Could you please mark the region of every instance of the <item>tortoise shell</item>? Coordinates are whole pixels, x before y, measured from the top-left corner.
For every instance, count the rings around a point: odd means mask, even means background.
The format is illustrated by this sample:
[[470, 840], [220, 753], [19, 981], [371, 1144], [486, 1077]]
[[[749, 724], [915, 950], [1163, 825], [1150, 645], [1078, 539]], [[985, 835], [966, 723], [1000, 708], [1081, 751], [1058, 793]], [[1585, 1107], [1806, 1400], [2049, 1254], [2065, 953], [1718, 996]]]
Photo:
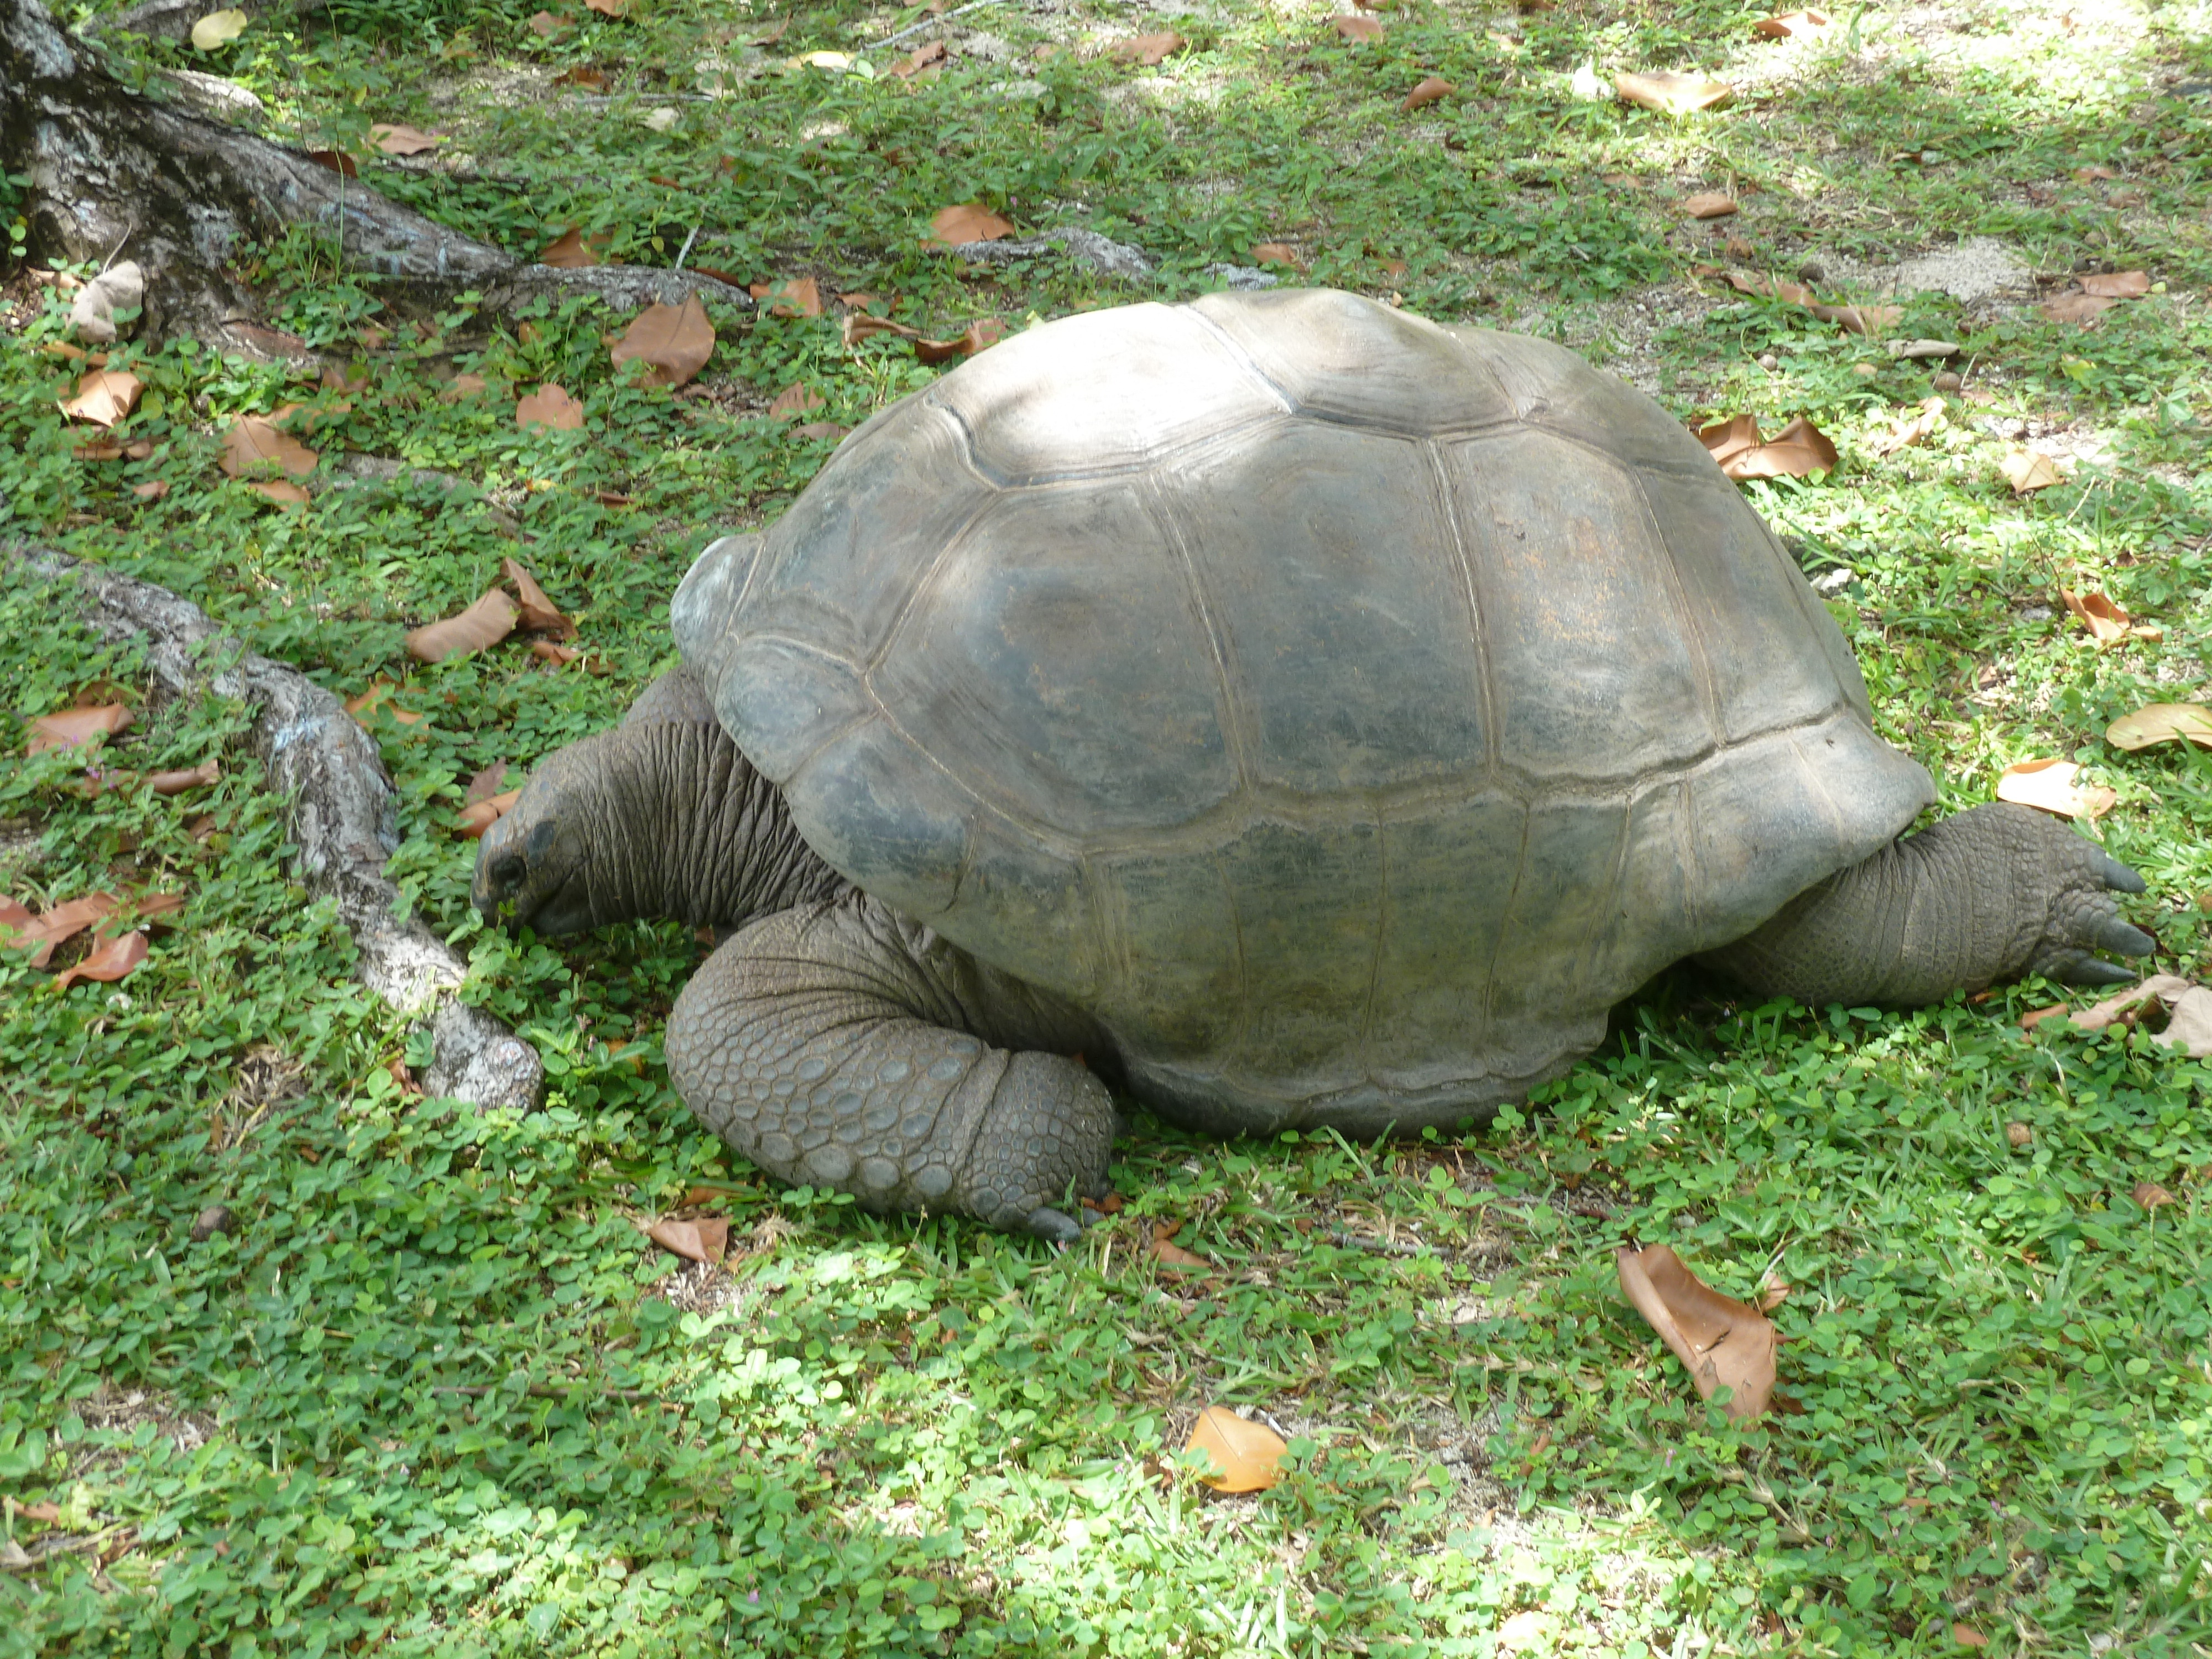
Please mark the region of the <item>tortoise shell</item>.
[[1515, 334], [1444, 328], [1356, 296], [1310, 289], [1097, 311], [1031, 328], [871, 419], [763, 538], [726, 538], [701, 556], [672, 606], [678, 643], [743, 752], [781, 788], [805, 840], [848, 878], [989, 963], [1088, 1008], [1114, 1031], [1139, 1092], [1185, 1121], [1220, 1131], [1325, 1122], [1365, 1130], [1450, 1119], [1562, 1070], [1601, 1039], [1607, 1008], [1669, 962], [1739, 938], [1811, 884], [1878, 850], [1933, 798], [1927, 774], [1875, 735], [1862, 677], [1838, 630], [1777, 540], [1694, 439], [1650, 399], [1558, 347]]

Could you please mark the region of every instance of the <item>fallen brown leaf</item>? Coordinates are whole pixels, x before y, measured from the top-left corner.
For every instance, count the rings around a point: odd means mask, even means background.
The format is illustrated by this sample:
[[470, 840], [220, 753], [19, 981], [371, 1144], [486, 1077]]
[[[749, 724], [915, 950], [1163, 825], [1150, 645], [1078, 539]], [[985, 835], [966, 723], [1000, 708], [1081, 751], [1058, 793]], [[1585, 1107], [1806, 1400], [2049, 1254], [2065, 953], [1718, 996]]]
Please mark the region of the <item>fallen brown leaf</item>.
[[1622, 100], [1662, 113], [1679, 117], [1724, 105], [1735, 96], [1735, 88], [1728, 83], [1706, 76], [1664, 71], [1621, 74], [1615, 76], [1616, 93]]
[[2017, 495], [2025, 495], [2056, 485], [2064, 480], [2056, 459], [2021, 446], [2014, 446], [2000, 464], [2000, 471]]
[[620, 19], [626, 16], [629, 9], [630, 0], [584, 0], [586, 9], [612, 19]]
[[2138, 1206], [2148, 1211], [2175, 1203], [2176, 1200], [2172, 1193], [2161, 1184], [2148, 1181], [2142, 1181], [2135, 1184], [2130, 1194]]
[[409, 125], [398, 124], [375, 124], [369, 128], [369, 140], [372, 146], [382, 153], [396, 156], [409, 156], [434, 149], [444, 142], [444, 135], [428, 132]]
[[1419, 82], [1401, 103], [1401, 112], [1410, 112], [1452, 95], [1455, 89], [1454, 83], [1435, 76], [1428, 76]]
[[418, 713], [404, 708], [392, 700], [398, 689], [390, 681], [379, 679], [366, 690], [346, 701], [343, 707], [361, 723], [367, 726], [369, 718], [380, 709], [400, 724], [411, 725], [420, 722], [423, 716]]
[[914, 349], [916, 359], [924, 363], [936, 363], [957, 356], [972, 356], [1004, 338], [1004, 325], [996, 319], [983, 319], [973, 323], [960, 335], [946, 340], [914, 339]]
[[279, 426], [275, 418], [253, 416], [236, 416], [223, 433], [223, 448], [218, 463], [222, 471], [234, 478], [276, 469], [295, 478], [313, 473], [319, 457]]
[[124, 704], [107, 704], [68, 709], [33, 718], [26, 749], [27, 757], [57, 749], [94, 746], [106, 736], [124, 731], [133, 720], [132, 712]]
[[574, 637], [577, 632], [574, 623], [562, 614], [526, 568], [511, 556], [502, 560], [502, 576], [514, 585], [519, 602], [518, 623], [524, 630], [552, 633], [563, 639]]
[[170, 486], [167, 480], [153, 479], [132, 486], [131, 494], [138, 499], [152, 501], [161, 501], [169, 493]]
[[9, 947], [30, 950], [29, 966], [41, 969], [49, 963], [54, 949], [88, 927], [118, 914], [122, 902], [112, 893], [98, 892], [66, 902], [27, 921], [1, 918], [9, 929], [3, 939]]
[[568, 25], [565, 21], [546, 10], [540, 10], [526, 20], [526, 26], [542, 39], [548, 38]]
[[1825, 11], [1809, 9], [1761, 19], [1753, 25], [1754, 33], [1763, 38], [1776, 39], [1799, 37], [1817, 33], [1830, 27], [1831, 18]]
[[655, 303], [644, 307], [611, 349], [611, 360], [617, 368], [632, 361], [647, 363], [651, 371], [641, 379], [643, 385], [674, 387], [687, 383], [703, 368], [714, 349], [717, 336], [696, 292], [676, 307]]
[[823, 309], [816, 277], [805, 276], [765, 284], [754, 285], [750, 289], [755, 298], [769, 300], [769, 314], [793, 318], [811, 318], [822, 316]]
[[110, 983], [121, 979], [147, 960], [150, 950], [145, 934], [134, 929], [121, 933], [97, 947], [82, 960], [55, 975], [54, 985], [63, 989], [82, 979]]
[[157, 796], [172, 797], [213, 785], [220, 780], [221, 772], [219, 761], [211, 758], [193, 768], [165, 770], [147, 775], [145, 781], [149, 790]]
[[456, 404], [488, 391], [489, 383], [484, 377], [475, 373], [458, 373], [442, 386], [438, 394], [439, 401], [445, 404]]
[[2061, 295], [2040, 303], [2034, 309], [2047, 320], [2057, 323], [2092, 325], [2106, 312], [2119, 302], [2116, 298], [2083, 293]]
[[895, 77], [902, 79], [910, 78], [924, 70], [943, 64], [948, 58], [948, 48], [943, 40], [936, 40], [919, 47], [911, 53], [894, 58], [890, 66], [890, 73]]
[[1699, 429], [1697, 435], [1711, 453], [1725, 477], [1735, 481], [1784, 476], [1803, 477], [1815, 471], [1833, 471], [1839, 459], [1832, 443], [1802, 416], [1796, 418], [1771, 440], [1762, 438], [1754, 417], [1746, 413]]
[[766, 412], [770, 418], [788, 419], [819, 410], [826, 406], [824, 399], [802, 382], [787, 386], [773, 398]]
[[1777, 1332], [1772, 1323], [1751, 1306], [1717, 1293], [1697, 1278], [1666, 1244], [1624, 1248], [1616, 1251], [1616, 1267], [1624, 1294], [1687, 1369], [1701, 1398], [1710, 1399], [1723, 1385], [1732, 1390], [1726, 1413], [1738, 1421], [1755, 1419], [1767, 1410], [1776, 1378]]
[[2094, 297], [2124, 299], [2142, 297], [2148, 293], [2151, 283], [2147, 273], [2141, 270], [2084, 276], [2078, 281], [2084, 295]]
[[538, 256], [539, 263], [556, 268], [575, 269], [596, 266], [599, 262], [596, 251], [605, 245], [607, 239], [603, 235], [595, 235], [587, 241], [580, 228], [569, 229], [546, 246]]
[[2191, 1058], [2212, 1057], [2212, 989], [2173, 975], [2154, 975], [2136, 985], [2069, 1018], [2079, 1030], [2101, 1031], [2114, 1024], [2131, 1026], [2153, 1004], [2168, 1012], [2167, 1024], [2161, 1032], [2144, 1034], [2163, 1045], [2180, 1048]]
[[2022, 1016], [2020, 1024], [2022, 1030], [2032, 1031], [2049, 1018], [2066, 1017], [2069, 1012], [2069, 1004], [2060, 1003], [2030, 1011]]
[[1946, 403], [1941, 396], [1931, 396], [1920, 401], [1914, 412], [1897, 417], [1887, 431], [1870, 440], [1868, 447], [1875, 455], [1887, 457], [1924, 441], [1945, 423]]
[[426, 664], [480, 651], [506, 638], [514, 629], [520, 612], [501, 586], [494, 586], [464, 611], [453, 617], [410, 631], [404, 639], [408, 656]]
[[642, 1226], [647, 1235], [671, 1252], [696, 1262], [718, 1264], [726, 1253], [729, 1223], [724, 1218], [702, 1218], [685, 1221], [659, 1219]]
[[889, 334], [909, 340], [922, 338], [921, 330], [890, 319], [849, 310], [841, 321], [842, 334], [844, 344], [851, 346], [879, 335]]
[[464, 805], [472, 805], [490, 799], [498, 793], [507, 770], [508, 762], [501, 759], [481, 769], [471, 778], [464, 794]]
[[2063, 817], [2095, 818], [2110, 811], [2117, 801], [2117, 791], [2100, 786], [2081, 786], [2076, 781], [2081, 769], [2076, 763], [2055, 758], [2037, 758], [2010, 764], [2000, 775], [1996, 793], [1997, 799], [2037, 808]]
[[543, 640], [531, 641], [529, 648], [531, 654], [556, 668], [564, 667], [582, 659], [585, 654], [580, 648]]
[[306, 160], [348, 179], [358, 178], [359, 165], [351, 155], [343, 151], [333, 149], [320, 149], [305, 151]]
[[2100, 645], [2114, 645], [2142, 631], [2123, 608], [2101, 592], [2093, 590], [2079, 592], [2061, 589], [2061, 597], [2068, 611], [2080, 622]]
[[1211, 1261], [1172, 1243], [1173, 1236], [1181, 1230], [1182, 1223], [1177, 1222], [1172, 1224], [1154, 1224], [1149, 1253], [1152, 1259], [1164, 1266], [1181, 1267], [1211, 1268]]
[[465, 805], [456, 823], [456, 833], [463, 839], [476, 840], [519, 801], [521, 791], [518, 788], [471, 801]]
[[1333, 16], [1328, 21], [1340, 38], [1349, 43], [1358, 44], [1376, 41], [1384, 38], [1385, 27], [1377, 20], [1354, 13]]
[[604, 93], [611, 86], [611, 78], [605, 70], [594, 65], [580, 64], [570, 67], [554, 77], [554, 84], [580, 86], [594, 92]]
[[309, 504], [311, 498], [307, 491], [299, 485], [283, 480], [246, 481], [244, 487], [281, 506], [297, 507]]
[[131, 373], [101, 368], [82, 375], [74, 396], [58, 404], [64, 414], [105, 428], [112, 428], [137, 406], [143, 384]]
[[931, 240], [950, 246], [1000, 240], [1014, 234], [1013, 224], [977, 204], [961, 204], [940, 208], [931, 220]]
[[2144, 706], [2112, 723], [2106, 734], [2107, 741], [2123, 750], [2136, 750], [2164, 742], [2187, 740], [2201, 747], [2212, 748], [2212, 708], [2195, 703], [2172, 704], [2162, 703]]
[[1305, 262], [1296, 246], [1286, 242], [1270, 241], [1256, 245], [1252, 248], [1249, 258], [1255, 265], [1282, 265], [1303, 271], [1306, 267]]
[[1273, 1486], [1279, 1477], [1279, 1461], [1287, 1450], [1286, 1443], [1266, 1425], [1240, 1417], [1226, 1407], [1209, 1405], [1200, 1413], [1184, 1449], [1206, 1454], [1214, 1472], [1200, 1477], [1204, 1484], [1218, 1491], [1234, 1493], [1261, 1490]]
[[1695, 194], [1686, 199], [1685, 209], [1694, 220], [1708, 220], [1731, 216], [1739, 211], [1736, 199], [1726, 193], [1715, 191]]
[[1108, 47], [1105, 55], [1115, 62], [1145, 67], [1157, 67], [1168, 57], [1184, 49], [1188, 42], [1178, 33], [1170, 31], [1136, 35], [1116, 42]]
[[1960, 1621], [1954, 1621], [1951, 1630], [1954, 1640], [1962, 1646], [1979, 1648], [1988, 1646], [1989, 1638], [1976, 1628]]
[[580, 430], [584, 423], [584, 406], [556, 384], [546, 381], [534, 392], [518, 399], [515, 414], [517, 428], [541, 425], [557, 430]]

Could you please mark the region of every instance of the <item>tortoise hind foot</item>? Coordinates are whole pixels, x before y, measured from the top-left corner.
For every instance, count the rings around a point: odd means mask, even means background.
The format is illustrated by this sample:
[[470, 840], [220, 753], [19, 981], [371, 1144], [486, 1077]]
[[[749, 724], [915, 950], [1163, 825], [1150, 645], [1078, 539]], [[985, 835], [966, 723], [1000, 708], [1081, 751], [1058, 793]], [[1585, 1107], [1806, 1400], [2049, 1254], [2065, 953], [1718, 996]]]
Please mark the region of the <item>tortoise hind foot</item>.
[[995, 1048], [951, 1024], [958, 1007], [934, 981], [936, 962], [919, 960], [880, 912], [863, 901], [801, 907], [755, 921], [714, 953], [683, 993], [669, 1020], [665, 1045], [672, 1080], [696, 1116], [741, 1153], [782, 1180], [850, 1193], [872, 1211], [963, 1213], [993, 1226], [1063, 1240], [1079, 1230], [1060, 1206], [1104, 1191], [1115, 1116], [1108, 1090], [1079, 1063], [1061, 1054]]

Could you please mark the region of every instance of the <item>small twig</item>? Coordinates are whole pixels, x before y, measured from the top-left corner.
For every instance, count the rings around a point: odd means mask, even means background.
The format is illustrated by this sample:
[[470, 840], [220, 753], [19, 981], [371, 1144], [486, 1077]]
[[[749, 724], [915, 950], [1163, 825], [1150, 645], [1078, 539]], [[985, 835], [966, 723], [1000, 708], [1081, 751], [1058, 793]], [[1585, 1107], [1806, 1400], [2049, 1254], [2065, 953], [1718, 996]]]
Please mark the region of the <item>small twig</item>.
[[703, 229], [703, 221], [690, 230], [672, 267], [673, 270], [680, 271]]
[[987, 5], [999, 3], [999, 0], [969, 0], [969, 3], [938, 15], [927, 17], [907, 28], [871, 44], [879, 47], [888, 47], [927, 30], [933, 26], [941, 24]]
[[[595, 1388], [586, 1385], [563, 1387], [544, 1383], [530, 1383], [522, 1391], [526, 1396], [565, 1401], [580, 1395], [624, 1401], [641, 1401], [658, 1397], [637, 1389]], [[504, 1392], [504, 1385], [435, 1385], [431, 1392], [479, 1398]]]

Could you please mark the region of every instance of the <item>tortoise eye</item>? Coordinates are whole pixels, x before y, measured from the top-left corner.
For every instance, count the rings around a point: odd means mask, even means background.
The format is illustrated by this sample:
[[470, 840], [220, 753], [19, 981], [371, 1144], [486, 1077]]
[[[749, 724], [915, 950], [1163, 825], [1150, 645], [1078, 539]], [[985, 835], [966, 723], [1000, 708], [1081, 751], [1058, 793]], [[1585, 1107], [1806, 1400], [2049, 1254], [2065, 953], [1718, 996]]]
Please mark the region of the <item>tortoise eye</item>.
[[511, 890], [522, 884], [527, 874], [527, 863], [520, 854], [508, 853], [500, 856], [490, 865], [489, 874], [494, 884], [500, 889]]

